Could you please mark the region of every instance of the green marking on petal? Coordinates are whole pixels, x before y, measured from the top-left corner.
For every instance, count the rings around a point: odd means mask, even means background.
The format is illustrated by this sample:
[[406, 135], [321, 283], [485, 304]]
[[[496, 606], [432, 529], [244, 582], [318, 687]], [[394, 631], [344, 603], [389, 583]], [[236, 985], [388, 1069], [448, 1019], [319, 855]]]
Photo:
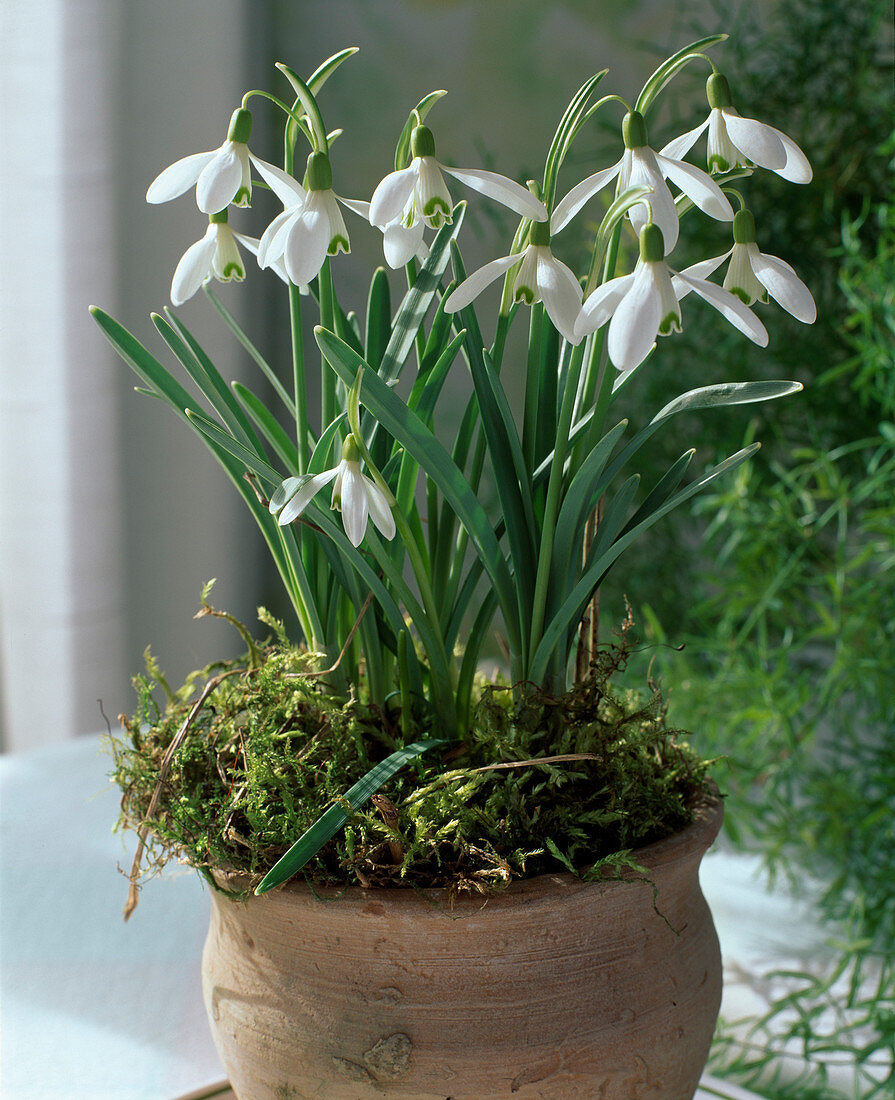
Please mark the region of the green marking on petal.
[[727, 172], [731, 167], [727, 160], [718, 154], [713, 154], [708, 159], [708, 168], [712, 174]]
[[514, 289], [514, 301], [517, 303], [523, 302], [528, 305], [533, 305], [536, 297], [535, 292], [529, 287], [525, 285], [521, 285], [517, 284]]
[[450, 208], [440, 196], [432, 196], [425, 205], [423, 209], [424, 215], [428, 218], [432, 217], [439, 212], [446, 216], [451, 214]]
[[241, 186], [238, 190], [233, 200], [233, 205], [242, 208], [246, 208], [250, 206], [251, 193], [248, 187]]
[[350, 253], [350, 244], [348, 238], [342, 234], [338, 234], [330, 240], [328, 248], [328, 254], [334, 256], [340, 251]]
[[744, 303], [745, 305], [750, 306], [754, 300], [746, 290], [737, 286], [730, 286], [725, 289], [727, 289]]
[[221, 281], [242, 281], [245, 277], [245, 271], [241, 264], [231, 261], [225, 265], [222, 276]]
[[659, 326], [658, 331], [659, 335], [668, 335], [674, 331], [680, 331], [680, 320], [678, 314], [674, 312], [669, 312], [662, 320]]

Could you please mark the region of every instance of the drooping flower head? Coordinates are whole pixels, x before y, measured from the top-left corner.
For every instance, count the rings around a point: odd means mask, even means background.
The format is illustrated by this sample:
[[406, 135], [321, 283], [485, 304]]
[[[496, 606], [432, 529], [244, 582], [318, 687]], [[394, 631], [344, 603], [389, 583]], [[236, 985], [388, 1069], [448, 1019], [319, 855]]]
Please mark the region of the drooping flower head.
[[514, 266], [519, 265], [513, 281], [513, 298], [515, 302], [530, 305], [543, 301], [548, 316], [561, 335], [574, 346], [583, 338], [575, 333], [575, 325], [581, 306], [582, 290], [572, 271], [551, 253], [549, 222], [533, 222], [531, 229], [531, 241], [522, 252], [499, 258], [488, 263], [469, 276], [449, 295], [444, 306], [445, 312], [452, 313], [464, 308], [489, 285]]
[[754, 165], [771, 170], [790, 182], [806, 184], [812, 180], [812, 170], [809, 162], [797, 144], [785, 134], [771, 126], [739, 115], [733, 106], [729, 83], [722, 74], [715, 72], [708, 79], [706, 88], [710, 111], [708, 118], [697, 127], [669, 143], [662, 151], [663, 155], [680, 158], [685, 155], [704, 131], [708, 130], [707, 164], [711, 173], [722, 173], [737, 167], [750, 167]]
[[327, 256], [350, 251], [348, 232], [338, 204], [344, 201], [332, 191], [332, 173], [328, 155], [322, 152], [312, 152], [308, 157], [304, 188], [293, 177], [271, 165], [258, 166], [259, 172], [284, 205], [284, 211], [273, 220], [262, 235], [258, 253], [258, 262], [262, 268], [273, 265], [282, 260], [291, 281], [297, 285], [306, 285], [317, 276]]
[[633, 110], [624, 117], [622, 128], [625, 150], [623, 157], [617, 164], [594, 174], [575, 186], [558, 204], [552, 215], [553, 232], [559, 232], [578, 211], [613, 179], [618, 177], [618, 194], [638, 185], [648, 187], [652, 192], [649, 199], [632, 207], [628, 215], [637, 233], [650, 220], [661, 229], [667, 250], [671, 251], [677, 242], [679, 227], [674, 199], [665, 180], [669, 179], [702, 211], [717, 220], [730, 221], [733, 217], [733, 209], [718, 185], [703, 171], [672, 157], [655, 152], [649, 145], [646, 124], [642, 114]]
[[341, 460], [337, 466], [318, 474], [287, 478], [272, 497], [269, 508], [280, 526], [288, 525], [301, 515], [318, 491], [330, 482], [334, 482], [330, 507], [341, 511], [343, 527], [353, 546], [358, 547], [364, 539], [368, 520], [372, 518], [373, 523], [386, 539], [392, 539], [397, 531], [390, 500], [376, 483], [361, 472], [361, 451], [353, 434], [349, 434], [343, 443]]
[[452, 200], [442, 172], [447, 172], [469, 187], [497, 200], [515, 212], [534, 221], [546, 221], [547, 213], [544, 204], [521, 185], [497, 173], [476, 169], [451, 168], [436, 160], [434, 136], [428, 126], [417, 125], [411, 135], [411, 163], [408, 167], [391, 173], [382, 180], [373, 193], [369, 214], [370, 223], [382, 228], [398, 221], [406, 230], [415, 227], [421, 220], [434, 229], [452, 220]]
[[619, 371], [628, 371], [639, 365], [653, 349], [657, 337], [682, 331], [682, 323], [679, 299], [692, 290], [714, 307], [733, 325], [760, 346], [767, 346], [768, 335], [763, 325], [735, 295], [694, 275], [693, 268], [674, 274], [666, 262], [663, 235], [659, 225], [647, 223], [639, 233], [640, 255], [632, 274], [613, 279], [597, 288], [584, 303], [575, 330], [579, 338], [598, 329], [609, 320], [607, 349], [612, 362]]
[[788, 263], [778, 257], [762, 253], [757, 247], [754, 217], [749, 210], [741, 209], [736, 213], [733, 224], [734, 245], [727, 253], [699, 263], [692, 268], [700, 277], [710, 274], [726, 260], [730, 261], [722, 286], [750, 306], [757, 301], [767, 303], [771, 297], [796, 319], [809, 324], [815, 322], [817, 310], [811, 292]]
[[190, 155], [169, 166], [154, 180], [147, 191], [146, 198], [149, 203], [162, 203], [174, 199], [195, 185], [197, 204], [202, 213], [214, 214], [232, 204], [243, 207], [250, 206], [252, 189], [250, 163], [260, 167], [264, 163], [249, 152], [248, 143], [252, 126], [252, 116], [248, 110], [239, 107], [232, 115], [226, 141], [216, 150]]
[[245, 278], [245, 269], [236, 242], [256, 244], [254, 240], [232, 230], [227, 223], [228, 217], [226, 209], [208, 216], [209, 225], [205, 235], [185, 252], [175, 269], [171, 289], [171, 301], [176, 306], [181, 305], [194, 295], [203, 284], [213, 278], [220, 282], [241, 281]]

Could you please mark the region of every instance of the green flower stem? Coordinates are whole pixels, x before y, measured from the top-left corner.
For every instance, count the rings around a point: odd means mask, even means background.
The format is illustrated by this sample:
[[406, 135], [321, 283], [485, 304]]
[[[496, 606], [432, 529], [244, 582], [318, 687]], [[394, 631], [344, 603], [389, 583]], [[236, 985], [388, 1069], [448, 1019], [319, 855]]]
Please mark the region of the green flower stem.
[[[335, 296], [329, 257], [324, 262], [318, 277], [320, 324], [332, 331], [338, 332], [341, 326], [337, 322]], [[326, 425], [332, 422], [338, 414], [339, 410], [336, 403], [336, 374], [321, 352], [321, 372], [320, 377], [321, 399], [321, 424]]]
[[[465, 558], [470, 536], [464, 526], [459, 529], [452, 556], [449, 548], [453, 538], [455, 518], [445, 501], [439, 523], [439, 536], [445, 553], [436, 563], [435, 576], [440, 578], [445, 576], [444, 621], [448, 623], [463, 578]], [[500, 314], [490, 355], [495, 371], [499, 374], [509, 328], [516, 311], [512, 310], [509, 315]], [[486, 440], [480, 428], [477, 438], [468, 482], [473, 492], [477, 493], [480, 484], [486, 452]], [[449, 568], [440, 568], [442, 564], [447, 567], [449, 554]]]
[[535, 650], [544, 627], [551, 571], [553, 542], [563, 483], [563, 472], [578, 386], [586, 350], [593, 342], [589, 339], [572, 349], [555, 441], [554, 454], [550, 471], [538, 563], [537, 577], [533, 602], [530, 651], [526, 663], [526, 669], [534, 657]]
[[540, 408], [541, 386], [541, 345], [544, 307], [540, 302], [531, 306], [524, 401], [524, 412], [522, 442], [523, 453], [527, 469], [531, 474], [536, 464], [536, 449], [537, 426]]
[[247, 92], [243, 97], [241, 107], [246, 110], [250, 98], [254, 96], [260, 96], [267, 99], [272, 102], [277, 106], [290, 118], [298, 125], [302, 126], [302, 119], [295, 109], [299, 102], [298, 100], [292, 109], [284, 102], [274, 95], [263, 90], [258, 89], [254, 89]]
[[[297, 463], [300, 475], [306, 473], [310, 456], [309, 451], [309, 427], [307, 403], [306, 377], [302, 333], [302, 320], [301, 297], [299, 288], [289, 282], [290, 328], [292, 351], [296, 429]], [[293, 175], [294, 164], [295, 128], [292, 121], [287, 122], [284, 134], [284, 169], [288, 175]]]

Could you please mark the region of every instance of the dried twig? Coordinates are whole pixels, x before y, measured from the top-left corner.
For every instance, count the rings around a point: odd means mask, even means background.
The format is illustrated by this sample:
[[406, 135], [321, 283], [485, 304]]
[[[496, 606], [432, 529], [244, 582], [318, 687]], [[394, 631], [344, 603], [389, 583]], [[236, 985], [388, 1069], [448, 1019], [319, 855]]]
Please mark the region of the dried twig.
[[209, 680], [166, 750], [159, 770], [159, 774], [144, 820], [138, 831], [138, 846], [128, 878], [129, 882], [128, 899], [123, 911], [124, 921], [128, 920], [138, 904], [138, 881], [148, 828], [147, 822], [155, 813], [167, 775], [174, 757], [184, 740], [194, 720], [210, 694], [225, 679], [238, 673], [246, 673], [251, 670], [241, 668], [226, 671]]

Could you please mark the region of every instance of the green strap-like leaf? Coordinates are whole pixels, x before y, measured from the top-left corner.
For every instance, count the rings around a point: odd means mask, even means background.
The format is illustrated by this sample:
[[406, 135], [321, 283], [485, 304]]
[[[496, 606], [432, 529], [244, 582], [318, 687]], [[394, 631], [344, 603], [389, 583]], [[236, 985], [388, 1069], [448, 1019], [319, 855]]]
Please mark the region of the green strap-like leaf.
[[443, 277], [450, 254], [450, 244], [456, 237], [462, 225], [466, 207], [465, 201], [454, 207], [453, 221], [441, 227], [431, 245], [429, 255], [420, 270], [412, 286], [404, 297], [395, 317], [390, 338], [382, 358], [378, 373], [388, 383], [398, 378], [405, 363], [411, 354], [417, 333]]
[[[487, 516], [465, 479], [443, 446], [413, 411], [373, 372], [368, 370], [364, 375], [360, 401], [380, 424], [410, 453], [425, 472], [437, 485], [464, 526], [496, 590], [504, 616], [511, 649], [519, 653], [520, 633], [512, 577]], [[350, 388], [354, 383], [358, 370], [366, 367], [365, 362], [334, 334], [317, 326], [315, 336], [327, 358]]]
[[254, 473], [261, 478], [271, 487], [277, 488], [283, 480], [281, 474], [255, 452], [242, 444], [219, 425], [197, 411], [187, 407], [186, 412], [187, 419], [213, 441], [228, 452], [244, 465], [245, 469]]
[[638, 98], [635, 108], [640, 114], [645, 114], [657, 96], [665, 86], [681, 69], [699, 56], [700, 52], [727, 39], [727, 34], [716, 34], [699, 40], [678, 51], [660, 65], [654, 73], [647, 80]]
[[166, 310], [166, 317], [155, 314], [150, 315], [154, 325], [202, 394], [233, 435], [246, 445], [260, 452], [261, 445], [246, 415], [211, 360], [188, 331], [170, 311]]
[[415, 742], [395, 752], [376, 765], [348, 790], [340, 801], [327, 809], [317, 820], [290, 848], [264, 877], [255, 890], [255, 895], [260, 895], [284, 883], [298, 872], [335, 834], [345, 823], [351, 814], [361, 808], [378, 789], [407, 763], [429, 750], [449, 743], [442, 739], [428, 739]]
[[756, 443], [736, 453], [706, 472], [703, 476], [672, 496], [649, 516], [619, 538], [592, 563], [543, 631], [542, 638], [533, 658], [529, 674], [533, 682], [538, 683], [543, 679], [559, 640], [580, 620], [584, 608], [611, 565], [636, 538], [679, 504], [693, 496], [717, 478], [738, 466], [749, 458], [758, 450], [760, 445]]
[[294, 442], [259, 398], [248, 387], [237, 381], [233, 381], [232, 386], [237, 397], [284, 466], [293, 476], [298, 474], [297, 456]]

